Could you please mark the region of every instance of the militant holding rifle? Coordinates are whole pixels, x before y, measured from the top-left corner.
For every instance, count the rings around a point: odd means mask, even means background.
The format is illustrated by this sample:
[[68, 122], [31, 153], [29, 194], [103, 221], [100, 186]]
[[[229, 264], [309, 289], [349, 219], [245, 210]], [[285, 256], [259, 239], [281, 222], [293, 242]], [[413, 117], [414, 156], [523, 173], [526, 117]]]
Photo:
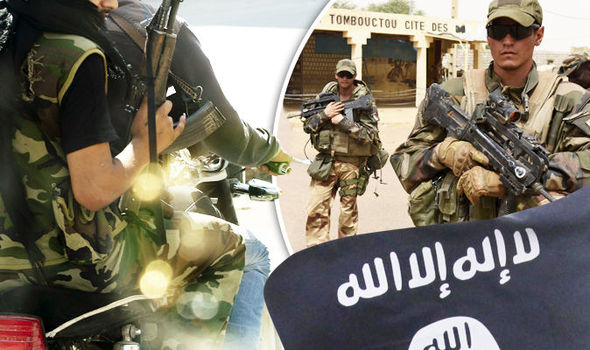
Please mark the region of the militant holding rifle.
[[[306, 119], [324, 110], [329, 103], [334, 102], [340, 102], [340, 98], [333, 92], [324, 92], [319, 95], [317, 99], [311, 100], [302, 104], [301, 109], [301, 113], [297, 115], [291, 116], [288, 118], [298, 117]], [[344, 109], [342, 113], [348, 120], [353, 121], [353, 112], [355, 109], [366, 110], [372, 110], [373, 107], [372, 102], [372, 95], [364, 95], [358, 99], [349, 101], [343, 101]]]
[[550, 151], [546, 149], [533, 137], [527, 134], [514, 123], [520, 119], [520, 113], [499, 91], [490, 93], [489, 98], [485, 104], [478, 104], [471, 117], [454, 102], [449, 94], [437, 84], [432, 84], [427, 90], [423, 120], [427, 123], [433, 124], [445, 129], [448, 135], [460, 140], [468, 141], [478, 150], [486, 155], [489, 160], [489, 167], [494, 171], [499, 174], [501, 182], [505, 185], [509, 193], [503, 205], [506, 208], [504, 214], [515, 211], [516, 196], [531, 193], [544, 195], [549, 201], [555, 200], [543, 187], [540, 182], [542, 174], [548, 169]]

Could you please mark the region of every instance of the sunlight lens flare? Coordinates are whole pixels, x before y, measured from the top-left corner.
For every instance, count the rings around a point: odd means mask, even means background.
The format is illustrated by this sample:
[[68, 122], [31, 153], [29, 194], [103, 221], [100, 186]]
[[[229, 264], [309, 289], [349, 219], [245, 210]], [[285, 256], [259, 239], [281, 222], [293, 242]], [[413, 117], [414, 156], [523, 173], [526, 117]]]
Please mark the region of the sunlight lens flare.
[[177, 301], [177, 313], [186, 319], [194, 319], [209, 320], [216, 316], [219, 310], [220, 304], [215, 296], [207, 293], [197, 292], [184, 293]]
[[153, 174], [147, 172], [138, 176], [138, 177], [133, 185], [132, 191], [137, 198], [142, 201], [151, 201], [157, 198], [162, 191], [163, 185], [162, 180], [157, 176]]
[[172, 267], [166, 262], [161, 260], [157, 260], [152, 262], [147, 266], [143, 275], [140, 280], [140, 289], [143, 294], [151, 298], [159, 298], [165, 295], [169, 284], [172, 278]]

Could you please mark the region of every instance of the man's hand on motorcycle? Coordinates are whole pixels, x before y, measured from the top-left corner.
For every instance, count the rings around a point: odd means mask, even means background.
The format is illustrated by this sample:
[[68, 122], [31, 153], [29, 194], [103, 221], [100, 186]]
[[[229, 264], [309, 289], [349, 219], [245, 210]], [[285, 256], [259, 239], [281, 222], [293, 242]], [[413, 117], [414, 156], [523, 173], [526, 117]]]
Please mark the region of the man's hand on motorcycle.
[[474, 167], [478, 163], [485, 166], [489, 161], [485, 154], [479, 151], [469, 142], [458, 140], [452, 137], [447, 137], [446, 139], [435, 147], [433, 151], [434, 157], [443, 165], [451, 169], [456, 176], [461, 176], [466, 171]]
[[268, 174], [275, 176], [287, 174], [291, 171], [290, 163], [293, 161], [293, 157], [281, 148], [275, 156], [268, 162], [258, 167], [261, 170]]
[[478, 204], [480, 197], [485, 196], [496, 197], [501, 198], [505, 196], [506, 192], [506, 188], [500, 180], [500, 178], [498, 174], [492, 171], [485, 169], [480, 166], [474, 166], [474, 167], [464, 172], [459, 179], [457, 186], [457, 190], [459, 195], [464, 193], [471, 203], [475, 205]]

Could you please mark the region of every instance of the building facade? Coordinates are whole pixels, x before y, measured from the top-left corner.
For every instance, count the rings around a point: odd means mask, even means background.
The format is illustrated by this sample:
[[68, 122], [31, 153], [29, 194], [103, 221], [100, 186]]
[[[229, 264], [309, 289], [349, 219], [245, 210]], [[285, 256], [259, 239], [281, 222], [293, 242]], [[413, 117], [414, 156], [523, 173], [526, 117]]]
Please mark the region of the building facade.
[[[349, 58], [355, 61], [358, 70], [357, 78], [367, 82], [380, 104], [398, 105], [405, 104], [417, 104], [423, 99], [427, 86], [434, 82], [439, 82], [448, 75], [456, 75], [457, 50], [472, 51], [471, 55], [462, 55], [470, 58], [469, 66], [478, 67], [484, 66], [480, 56], [485, 49], [485, 23], [481, 21], [464, 21], [418, 16], [339, 9], [329, 9], [319, 22], [304, 47], [292, 73], [287, 90], [288, 95], [310, 95], [317, 94], [325, 83], [334, 79], [334, 68], [337, 61], [343, 58]], [[443, 68], [443, 55], [452, 52], [451, 69]]]

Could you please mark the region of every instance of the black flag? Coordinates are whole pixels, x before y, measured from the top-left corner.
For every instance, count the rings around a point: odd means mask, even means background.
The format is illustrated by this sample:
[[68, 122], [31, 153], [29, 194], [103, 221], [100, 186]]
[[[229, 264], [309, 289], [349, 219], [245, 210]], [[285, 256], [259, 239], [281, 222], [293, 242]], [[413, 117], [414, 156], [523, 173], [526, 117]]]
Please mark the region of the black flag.
[[562, 199], [547, 205], [491, 220], [388, 231], [335, 240], [296, 253], [279, 266], [271, 275], [265, 287], [265, 297], [270, 314], [286, 350], [313, 349], [406, 349], [410, 350], [523, 349], [590, 349], [590, 185]]

